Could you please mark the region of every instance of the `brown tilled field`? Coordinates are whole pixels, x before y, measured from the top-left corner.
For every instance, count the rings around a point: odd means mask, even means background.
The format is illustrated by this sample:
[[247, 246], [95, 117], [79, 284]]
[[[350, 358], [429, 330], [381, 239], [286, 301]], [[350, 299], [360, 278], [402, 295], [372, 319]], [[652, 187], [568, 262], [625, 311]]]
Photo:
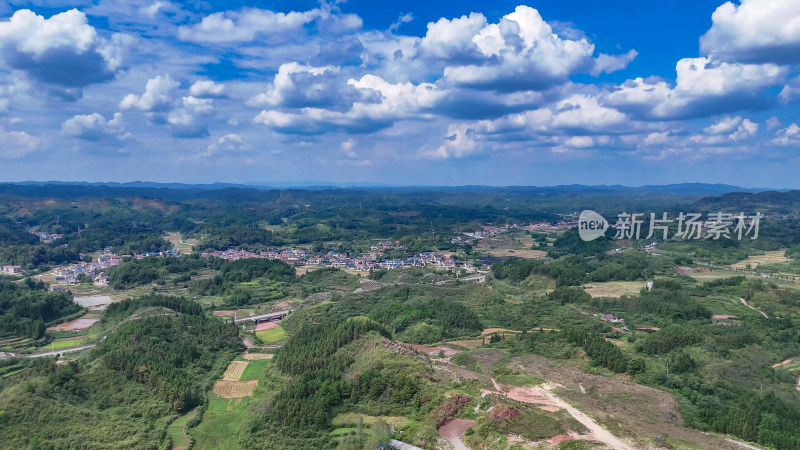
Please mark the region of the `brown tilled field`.
[[271, 359], [275, 356], [273, 354], [259, 353], [246, 353], [242, 356], [247, 360], [260, 360]]
[[243, 372], [249, 363], [245, 361], [232, 361], [224, 373], [222, 380], [227, 381], [239, 381]]
[[213, 390], [213, 393], [222, 398], [239, 398], [252, 396], [254, 390], [258, 384], [258, 380], [244, 381], [230, 381], [220, 380], [215, 383]]
[[48, 328], [48, 330], [55, 331], [79, 331], [84, 330], [90, 327], [99, 321], [99, 317], [95, 314], [86, 314], [80, 318], [69, 322], [67, 322]]

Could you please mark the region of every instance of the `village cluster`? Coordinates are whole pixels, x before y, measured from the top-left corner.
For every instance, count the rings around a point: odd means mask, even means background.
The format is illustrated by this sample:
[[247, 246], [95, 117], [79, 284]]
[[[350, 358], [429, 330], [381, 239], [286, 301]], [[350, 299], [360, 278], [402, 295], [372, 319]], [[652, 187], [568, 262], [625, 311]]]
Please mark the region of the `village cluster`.
[[408, 267], [429, 267], [447, 270], [458, 270], [463, 269], [470, 273], [477, 269], [472, 262], [455, 260], [449, 256], [439, 252], [423, 252], [415, 256], [410, 256], [404, 259], [382, 259], [383, 251], [374, 250], [364, 255], [352, 256], [331, 250], [324, 254], [311, 252], [303, 249], [278, 249], [258, 252], [258, 253], [241, 250], [230, 249], [222, 251], [204, 252], [200, 255], [205, 258], [216, 257], [231, 261], [240, 259], [261, 258], [280, 260], [291, 265], [301, 265], [351, 269], [357, 271], [368, 271], [374, 269], [392, 269]]
[[[139, 259], [143, 259], [147, 257], [177, 257], [181, 256], [180, 251], [176, 248], [161, 252], [155, 252], [130, 255], [118, 255], [112, 252], [112, 247], [105, 247], [95, 261], [89, 262], [84, 262], [62, 267], [58, 267], [54, 269], [55, 279], [55, 284], [51, 286], [51, 290], [56, 291], [60, 291], [64, 290], [63, 285], [73, 285], [80, 284], [81, 275], [91, 278], [94, 285], [101, 287], [108, 286], [108, 278], [104, 270], [118, 265], [126, 259], [134, 258]], [[82, 257], [86, 255], [81, 254]]]
[[483, 239], [493, 237], [514, 230], [522, 229], [529, 232], [537, 231], [541, 232], [556, 231], [563, 231], [577, 226], [577, 220], [562, 220], [554, 224], [543, 221], [533, 222], [526, 226], [521, 226], [518, 224], [503, 225], [498, 227], [494, 226], [482, 226], [482, 229], [477, 231], [466, 231], [451, 239], [451, 244], [463, 246], [466, 245], [473, 245]]

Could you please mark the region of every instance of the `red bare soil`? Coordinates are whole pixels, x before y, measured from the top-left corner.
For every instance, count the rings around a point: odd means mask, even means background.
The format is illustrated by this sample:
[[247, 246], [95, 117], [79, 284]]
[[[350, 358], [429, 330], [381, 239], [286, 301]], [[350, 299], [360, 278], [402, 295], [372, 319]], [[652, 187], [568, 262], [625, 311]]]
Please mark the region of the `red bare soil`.
[[453, 445], [456, 450], [469, 450], [462, 442], [461, 438], [467, 429], [476, 425], [476, 421], [465, 419], [455, 419], [438, 429], [439, 436], [449, 440]]
[[257, 324], [255, 328], [255, 331], [263, 331], [268, 330], [279, 327], [280, 326], [279, 322], [263, 322], [258, 324]]

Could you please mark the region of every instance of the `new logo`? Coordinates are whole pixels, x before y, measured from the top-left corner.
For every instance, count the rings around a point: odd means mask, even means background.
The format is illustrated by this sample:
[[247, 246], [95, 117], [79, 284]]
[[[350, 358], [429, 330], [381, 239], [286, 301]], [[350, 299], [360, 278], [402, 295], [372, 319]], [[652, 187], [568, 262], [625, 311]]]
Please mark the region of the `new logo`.
[[599, 237], [604, 235], [609, 225], [605, 218], [596, 212], [589, 210], [584, 210], [579, 214], [578, 225], [579, 235], [583, 241], [591, 241]]

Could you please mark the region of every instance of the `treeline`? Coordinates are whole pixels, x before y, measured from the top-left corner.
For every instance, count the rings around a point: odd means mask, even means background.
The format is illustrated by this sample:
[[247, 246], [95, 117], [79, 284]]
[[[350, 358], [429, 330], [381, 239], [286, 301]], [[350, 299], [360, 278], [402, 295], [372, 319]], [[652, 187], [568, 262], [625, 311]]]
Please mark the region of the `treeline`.
[[0, 242], [1, 242], [7, 245], [34, 245], [39, 243], [39, 238], [26, 230], [24, 226], [8, 219], [0, 217]]
[[204, 227], [202, 231], [194, 234], [202, 234], [202, 240], [196, 247], [196, 251], [215, 250], [222, 250], [230, 248], [247, 249], [253, 251], [281, 245], [284, 241], [281, 239], [276, 239], [272, 232], [263, 228], [239, 225], [238, 224], [221, 227]]
[[737, 401], [726, 404], [721, 404], [717, 396], [708, 396], [700, 403], [696, 418], [703, 421], [700, 425], [718, 433], [730, 434], [745, 440], [778, 449], [796, 449], [800, 447], [800, 412], [772, 392], [768, 392], [762, 396], [738, 392]]
[[131, 299], [127, 299], [108, 305], [102, 320], [105, 322], [117, 320], [129, 316], [136, 311], [145, 307], [163, 307], [185, 315], [200, 316], [204, 314], [202, 306], [196, 302], [180, 297], [160, 295], [155, 294], [153, 295], [147, 295]]
[[47, 287], [43, 282], [35, 282], [27, 277], [23, 283], [0, 280], [0, 334], [9, 334], [36, 339], [44, 337], [47, 324], [56, 321], [61, 318], [79, 312], [82, 308], [74, 302], [71, 293], [49, 293]]
[[150, 257], [139, 260], [132, 260], [108, 269], [106, 273], [109, 279], [109, 285], [115, 289], [120, 290], [151, 283], [172, 274], [188, 274], [194, 271], [205, 268], [216, 269], [224, 265], [224, 260], [213, 258], [206, 259], [194, 254], [185, 257], [175, 258]]
[[53, 243], [53, 245], [66, 244], [68, 248], [81, 253], [88, 253], [102, 249], [110, 245], [117, 254], [128, 254], [158, 252], [170, 249], [172, 245], [161, 237], [161, 230], [156, 228], [117, 222], [101, 220], [93, 222], [87, 227], [77, 232], [66, 235], [61, 239]]
[[0, 264], [5, 265], [20, 265], [25, 271], [30, 270], [47, 267], [72, 263], [80, 261], [80, 253], [67, 247], [59, 246], [54, 246], [47, 244], [10, 244], [0, 241]]
[[617, 310], [637, 314], [647, 314], [675, 321], [687, 321], [692, 320], [709, 321], [712, 315], [709, 309], [701, 304], [685, 290], [679, 282], [666, 279], [656, 279], [650, 291], [643, 289], [638, 296], [623, 296], [618, 299], [600, 298], [591, 300], [593, 307], [601, 311], [612, 311]]
[[120, 372], [130, 379], [146, 386], [159, 398], [170, 403], [175, 411], [183, 411], [200, 405], [213, 381], [207, 376], [219, 363], [222, 354], [232, 358], [234, 352], [243, 350], [238, 328], [231, 324], [212, 318], [194, 315], [157, 316], [131, 321], [109, 335], [97, 348], [98, 356], [108, 368]]
[[593, 332], [587, 327], [571, 326], [563, 328], [561, 333], [566, 341], [583, 348], [586, 352], [587, 356], [591, 358], [591, 364], [599, 365], [617, 373], [627, 373], [631, 375], [644, 372], [646, 367], [643, 359], [639, 358], [631, 357], [625, 354], [614, 344], [605, 340], [602, 335]]
[[591, 241], [584, 241], [580, 236], [577, 229], [569, 229], [562, 234], [554, 241], [552, 246], [547, 248], [548, 256], [555, 258], [568, 255], [591, 256], [602, 258], [606, 255], [606, 253], [614, 247], [614, 241], [608, 236], [613, 235], [612, 230], [607, 231], [606, 235]]
[[652, 277], [659, 270], [653, 259], [642, 253], [624, 253], [602, 258], [587, 259], [580, 256], [568, 255], [551, 262], [540, 260], [510, 258], [492, 265], [492, 272], [495, 278], [515, 282], [521, 282], [531, 275], [535, 274], [547, 276], [556, 280], [559, 286], [575, 286], [589, 282], [622, 281], [644, 280]]
[[754, 329], [749, 325], [735, 326], [716, 326], [704, 325], [694, 322], [669, 325], [648, 336], [637, 349], [649, 355], [665, 354], [689, 346], [701, 344], [708, 341], [708, 345], [717, 351], [724, 354], [728, 350], [742, 348], [759, 341], [761, 337], [759, 332]]
[[165, 432], [165, 424], [184, 411], [202, 402], [215, 380], [219, 379], [230, 360], [244, 349], [239, 339], [237, 327], [192, 311], [188, 301], [167, 297], [150, 296], [112, 304], [108, 311], [118, 318], [145, 306], [163, 306], [184, 312], [179, 318], [173, 315], [141, 318], [127, 322], [113, 332], [93, 350], [75, 361], [57, 365], [54, 359], [42, 358], [18, 360], [0, 360], [0, 390], [0, 433], [3, 448], [170, 448], [171, 443]]
[[[285, 284], [296, 281], [295, 271], [293, 267], [279, 260], [254, 258], [227, 262], [222, 265], [219, 273], [212, 278], [192, 281], [189, 285], [189, 292], [195, 295], [211, 295], [224, 296], [226, 304], [230, 306], [242, 306], [281, 298], [287, 295]], [[258, 291], [255, 295], [239, 287], [240, 284], [262, 278], [269, 281], [268, 285]]]
[[400, 301], [399, 297], [404, 297], [408, 295], [407, 291], [402, 291], [394, 295], [396, 300], [390, 303], [380, 305], [370, 311], [368, 315], [372, 319], [389, 327], [396, 335], [398, 339], [414, 343], [426, 344], [449, 338], [477, 334], [483, 329], [480, 319], [472, 310], [455, 301], [438, 298], [434, 298], [430, 300], [414, 299], [407, 301]]
[[341, 349], [368, 333], [376, 333], [387, 338], [390, 334], [386, 328], [372, 320], [361, 317], [338, 323], [329, 321], [321, 325], [306, 325], [293, 335], [275, 358], [274, 365], [280, 373], [291, 378], [291, 382], [284, 383], [269, 399], [258, 416], [252, 419], [250, 430], [252, 434], [248, 441], [248, 447], [259, 448], [267, 446], [278, 438], [284, 448], [322, 448], [328, 445], [327, 431], [335, 407], [352, 396], [354, 383], [342, 377], [354, 360], [353, 356]]

